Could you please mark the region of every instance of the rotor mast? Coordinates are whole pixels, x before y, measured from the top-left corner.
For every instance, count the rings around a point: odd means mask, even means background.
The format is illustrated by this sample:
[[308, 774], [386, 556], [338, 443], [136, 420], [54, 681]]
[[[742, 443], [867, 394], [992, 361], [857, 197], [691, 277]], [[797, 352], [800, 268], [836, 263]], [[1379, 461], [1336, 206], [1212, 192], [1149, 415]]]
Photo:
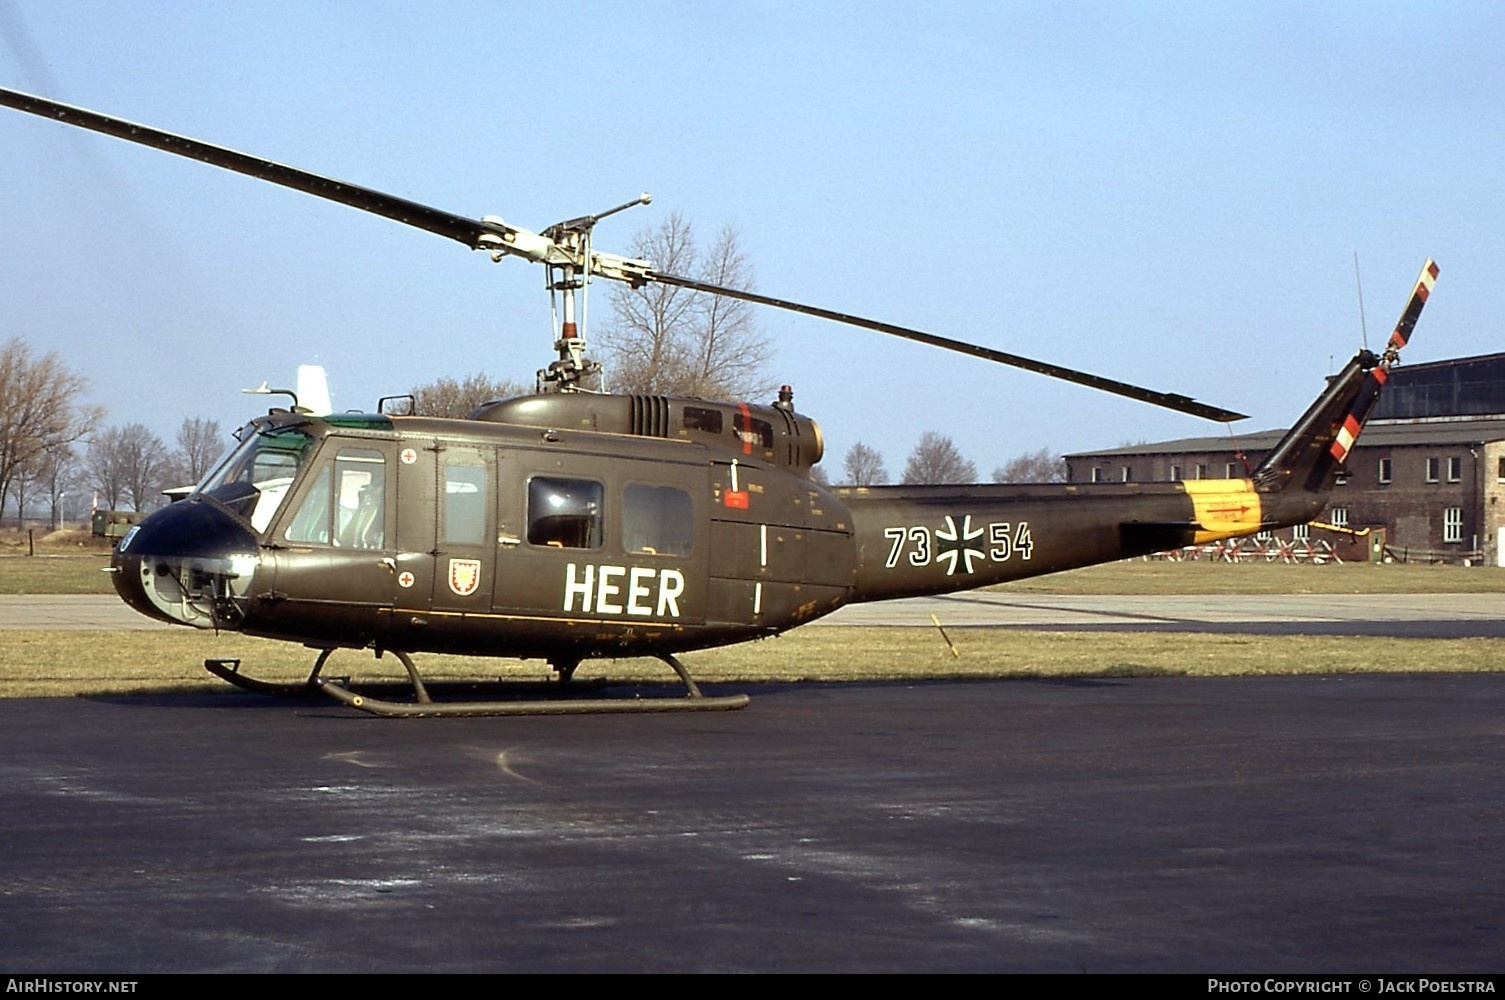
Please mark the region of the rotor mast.
[[505, 225], [499, 217], [485, 217], [482, 222], [494, 224], [501, 232], [481, 235], [478, 248], [491, 250], [492, 259], [499, 262], [505, 255], [514, 254], [545, 264], [557, 358], [538, 372], [539, 382], [555, 391], [577, 390], [582, 379], [601, 370], [601, 365], [585, 355], [588, 288], [594, 273], [641, 287], [651, 266], [650, 262], [594, 252], [591, 246], [593, 228], [600, 220], [635, 206], [651, 203], [651, 195], [646, 192], [609, 210], [556, 223], [537, 235]]

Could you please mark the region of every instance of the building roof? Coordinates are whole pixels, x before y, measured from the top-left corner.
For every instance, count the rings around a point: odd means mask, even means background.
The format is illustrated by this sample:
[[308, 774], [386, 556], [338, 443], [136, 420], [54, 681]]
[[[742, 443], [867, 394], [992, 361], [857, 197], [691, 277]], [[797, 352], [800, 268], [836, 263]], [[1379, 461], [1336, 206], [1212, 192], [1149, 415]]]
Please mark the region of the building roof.
[[1505, 414], [1505, 352], [1410, 365], [1399, 365], [1391, 369], [1386, 385], [1373, 414], [1374, 419], [1427, 418], [1442, 415], [1479, 417]]
[[[1505, 416], [1485, 419], [1445, 418], [1410, 420], [1369, 421], [1359, 439], [1359, 447], [1428, 445], [1458, 446], [1505, 440]], [[1067, 454], [1066, 459], [1174, 454], [1203, 452], [1214, 453], [1269, 450], [1286, 432], [1276, 429], [1243, 434], [1187, 438], [1123, 446], [1118, 448]]]
[[[1505, 352], [1393, 367], [1371, 417], [1359, 441], [1359, 447], [1390, 446], [1460, 446], [1505, 440]], [[1180, 439], [1068, 454], [1066, 459], [1269, 450], [1285, 433], [1282, 429], [1248, 433]]]

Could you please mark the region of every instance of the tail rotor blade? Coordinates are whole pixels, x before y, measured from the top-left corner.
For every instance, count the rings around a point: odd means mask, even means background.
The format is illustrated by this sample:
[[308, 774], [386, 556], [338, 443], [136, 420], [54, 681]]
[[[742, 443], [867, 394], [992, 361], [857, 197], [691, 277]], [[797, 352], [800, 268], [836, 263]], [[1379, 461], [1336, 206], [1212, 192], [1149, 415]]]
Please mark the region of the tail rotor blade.
[[1393, 352], [1397, 353], [1406, 346], [1424, 306], [1432, 291], [1440, 270], [1434, 259], [1427, 258], [1412, 294], [1388, 342], [1386, 351], [1387, 359]]

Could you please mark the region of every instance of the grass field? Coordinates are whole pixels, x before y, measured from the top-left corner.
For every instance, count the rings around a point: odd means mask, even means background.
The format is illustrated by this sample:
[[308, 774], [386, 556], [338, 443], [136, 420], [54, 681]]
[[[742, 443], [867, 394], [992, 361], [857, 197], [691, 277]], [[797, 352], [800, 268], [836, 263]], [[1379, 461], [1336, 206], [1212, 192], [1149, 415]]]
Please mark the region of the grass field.
[[[1082, 633], [954, 628], [958, 659], [931, 629], [827, 627], [800, 629], [778, 638], [685, 656], [695, 677], [710, 683], [1081, 676], [1143, 676], [1505, 670], [1505, 639], [1417, 640], [1363, 637], [1263, 636], [1168, 633]], [[0, 697], [57, 696], [163, 690], [229, 690], [201, 668], [205, 657], [240, 657], [253, 677], [291, 681], [305, 677], [314, 655], [303, 647], [231, 634], [217, 635], [185, 630], [122, 633], [0, 631]], [[1076, 594], [1278, 594], [1505, 593], [1505, 569], [1422, 565], [1214, 563], [1133, 560], [1029, 580], [995, 589], [1025, 593]], [[107, 574], [108, 548], [75, 534], [38, 545], [36, 557], [25, 556], [25, 539], [0, 537], [0, 594], [113, 593]], [[418, 662], [429, 679], [542, 678], [552, 675], [543, 663], [423, 655]], [[579, 675], [638, 681], [670, 680], [668, 669], [654, 660], [588, 662]], [[403, 676], [398, 662], [349, 651], [335, 658], [330, 675], [393, 679]]]
[[[823, 627], [797, 630], [781, 637], [683, 656], [694, 677], [705, 683], [1008, 678], [1324, 674], [1364, 672], [1491, 671], [1505, 668], [1505, 639], [1430, 640], [1357, 637], [1216, 635], [1176, 633], [1073, 633], [986, 629], [951, 629], [960, 657], [954, 657], [935, 631], [917, 628]], [[241, 658], [248, 675], [266, 680], [297, 681], [306, 677], [315, 653], [300, 646], [230, 634], [216, 635], [185, 630], [120, 633], [0, 631], [0, 697], [34, 697], [155, 691], [232, 690], [202, 669], [205, 658]], [[427, 680], [544, 679], [552, 675], [544, 663], [427, 655], [416, 658]], [[668, 668], [652, 659], [586, 662], [577, 676], [653, 682], [673, 681]], [[330, 676], [396, 680], [405, 676], [396, 659], [375, 660], [365, 651], [345, 651], [334, 657], [326, 671]]]

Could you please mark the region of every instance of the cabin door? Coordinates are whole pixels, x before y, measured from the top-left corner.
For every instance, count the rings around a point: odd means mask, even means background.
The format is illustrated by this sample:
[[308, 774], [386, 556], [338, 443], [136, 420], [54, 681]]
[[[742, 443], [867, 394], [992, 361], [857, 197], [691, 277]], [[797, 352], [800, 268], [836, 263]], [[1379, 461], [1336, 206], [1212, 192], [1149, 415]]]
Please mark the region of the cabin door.
[[495, 525], [496, 467], [494, 451], [437, 442], [425, 445], [409, 442], [400, 450], [398, 466], [399, 552], [397, 559], [398, 607], [419, 611], [481, 613], [490, 611], [495, 561]]

